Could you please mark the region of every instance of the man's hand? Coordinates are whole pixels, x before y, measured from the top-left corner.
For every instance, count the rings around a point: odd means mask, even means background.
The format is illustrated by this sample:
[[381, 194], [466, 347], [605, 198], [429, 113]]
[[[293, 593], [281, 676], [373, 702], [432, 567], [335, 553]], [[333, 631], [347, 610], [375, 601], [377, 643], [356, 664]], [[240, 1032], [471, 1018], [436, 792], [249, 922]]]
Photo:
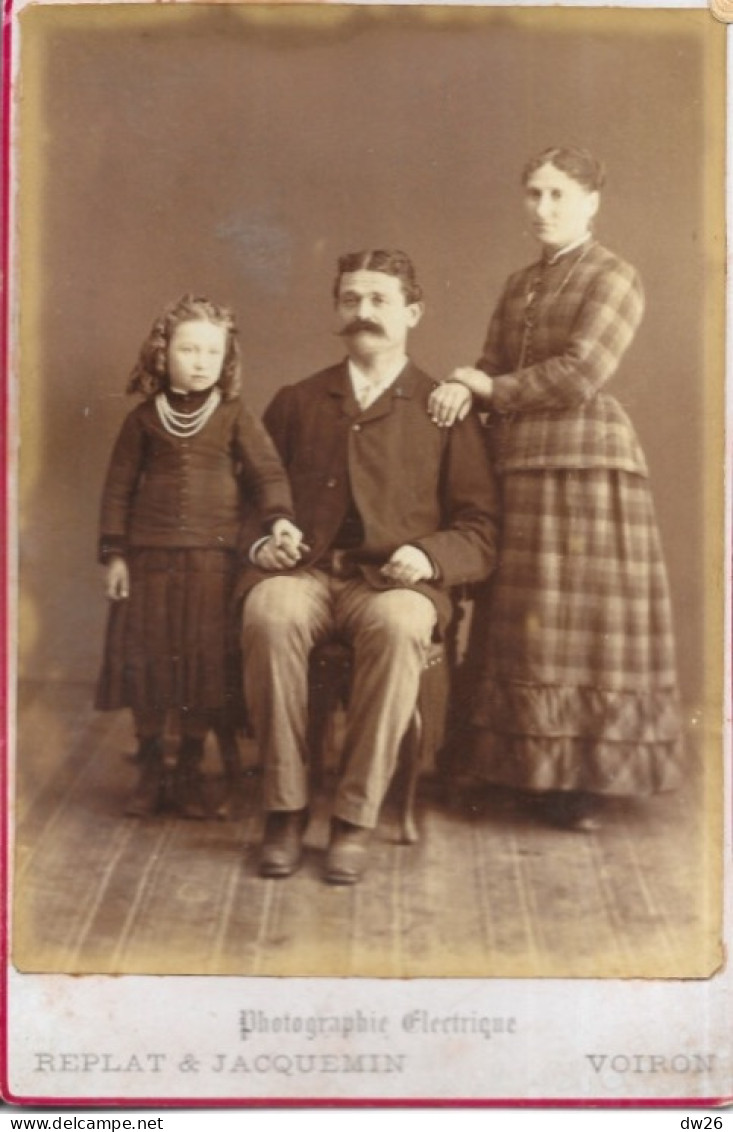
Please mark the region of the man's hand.
[[428, 556], [420, 549], [407, 543], [395, 550], [388, 562], [381, 569], [382, 575], [392, 581], [405, 585], [413, 585], [421, 581], [432, 579], [434, 575], [434, 568]]
[[299, 528], [287, 519], [278, 519], [273, 523], [271, 535], [258, 549], [255, 556], [256, 563], [261, 569], [273, 571], [292, 568], [299, 563], [304, 553], [310, 549], [303, 541], [303, 535]]
[[105, 590], [107, 598], [114, 601], [128, 599], [130, 589], [129, 574], [129, 569], [125, 560], [119, 556], [114, 556], [110, 560], [106, 568]]

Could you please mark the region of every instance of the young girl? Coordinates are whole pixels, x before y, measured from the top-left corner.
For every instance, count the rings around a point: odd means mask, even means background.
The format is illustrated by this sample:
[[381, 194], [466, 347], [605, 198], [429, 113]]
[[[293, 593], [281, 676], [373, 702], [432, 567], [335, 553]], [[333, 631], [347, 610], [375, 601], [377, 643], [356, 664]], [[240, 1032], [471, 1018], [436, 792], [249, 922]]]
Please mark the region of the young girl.
[[154, 323], [129, 380], [127, 392], [142, 394], [145, 400], [127, 415], [113, 450], [102, 498], [99, 559], [106, 567], [106, 593], [111, 602], [104, 661], [95, 704], [101, 710], [132, 708], [139, 744], [140, 779], [125, 812], [144, 817], [163, 806], [165, 782], [162, 735], [168, 709], [178, 710], [181, 738], [170, 801], [184, 817], [205, 817], [199, 768], [207, 729], [233, 734], [233, 714], [241, 694], [236, 626], [231, 602], [239, 557], [238, 541], [243, 520], [255, 508], [277, 544], [300, 545], [300, 533], [290, 520], [292, 505], [287, 478], [266, 431], [239, 400], [240, 358], [233, 312], [206, 299], [186, 296], [167, 308]]

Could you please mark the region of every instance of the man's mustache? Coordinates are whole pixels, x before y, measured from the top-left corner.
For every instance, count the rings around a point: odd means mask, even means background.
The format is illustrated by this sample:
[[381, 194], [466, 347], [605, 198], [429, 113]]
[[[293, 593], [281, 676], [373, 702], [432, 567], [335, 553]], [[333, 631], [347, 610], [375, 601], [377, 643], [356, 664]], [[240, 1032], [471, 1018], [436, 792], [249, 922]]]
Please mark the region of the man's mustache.
[[336, 333], [341, 336], [349, 336], [362, 331], [366, 331], [383, 336], [384, 332], [383, 328], [377, 323], [367, 319], [356, 318]]

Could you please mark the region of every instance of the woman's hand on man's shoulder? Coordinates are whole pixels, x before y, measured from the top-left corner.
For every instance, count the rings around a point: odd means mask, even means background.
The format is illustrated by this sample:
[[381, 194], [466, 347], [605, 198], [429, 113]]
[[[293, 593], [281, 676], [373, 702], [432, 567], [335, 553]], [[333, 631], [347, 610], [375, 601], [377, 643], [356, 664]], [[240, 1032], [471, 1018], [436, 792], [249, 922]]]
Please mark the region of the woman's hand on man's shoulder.
[[473, 398], [471, 390], [452, 374], [444, 380], [431, 392], [428, 404], [428, 413], [434, 424], [441, 428], [451, 427], [455, 422], [463, 420], [471, 410]]
[[493, 386], [493, 379], [482, 371], [473, 367], [464, 366], [455, 368], [438, 386], [431, 395], [428, 406], [428, 411], [431, 418], [438, 427], [450, 427], [457, 421], [465, 419], [471, 409], [474, 399], [486, 401], [491, 397]]

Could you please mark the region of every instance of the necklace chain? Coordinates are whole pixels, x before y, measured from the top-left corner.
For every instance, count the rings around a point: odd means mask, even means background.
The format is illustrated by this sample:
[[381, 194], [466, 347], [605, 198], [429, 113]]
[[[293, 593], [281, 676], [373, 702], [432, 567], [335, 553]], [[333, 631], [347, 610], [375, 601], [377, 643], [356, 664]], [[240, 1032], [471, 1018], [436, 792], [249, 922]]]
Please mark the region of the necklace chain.
[[[532, 339], [536, 318], [536, 309], [540, 296], [544, 294], [547, 280], [546, 274], [548, 269], [562, 262], [562, 254], [540, 263], [530, 280], [529, 287], [526, 297], [522, 338], [520, 349], [520, 355], [517, 368], [520, 369], [527, 365], [531, 365], [533, 361]], [[566, 286], [576, 268], [582, 261], [592, 246], [592, 241], [588, 240], [580, 255], [575, 258], [558, 286], [550, 294], [553, 300], [557, 298]]]
[[182, 413], [173, 408], [164, 393], [159, 393], [155, 399], [156, 410], [163, 426], [168, 433], [179, 438], [189, 438], [201, 431], [218, 407], [221, 401], [221, 394], [219, 389], [214, 387], [204, 403], [199, 409], [191, 413]]
[[[547, 270], [562, 262], [563, 254], [571, 253], [557, 253], [554, 257], [540, 262], [530, 283], [530, 287], [527, 296], [527, 305], [531, 306], [545, 287]], [[585, 245], [579, 256], [575, 258], [557, 288], [551, 292], [553, 298], [560, 294], [565, 287], [576, 268], [581, 263], [592, 246], [590, 239]]]

